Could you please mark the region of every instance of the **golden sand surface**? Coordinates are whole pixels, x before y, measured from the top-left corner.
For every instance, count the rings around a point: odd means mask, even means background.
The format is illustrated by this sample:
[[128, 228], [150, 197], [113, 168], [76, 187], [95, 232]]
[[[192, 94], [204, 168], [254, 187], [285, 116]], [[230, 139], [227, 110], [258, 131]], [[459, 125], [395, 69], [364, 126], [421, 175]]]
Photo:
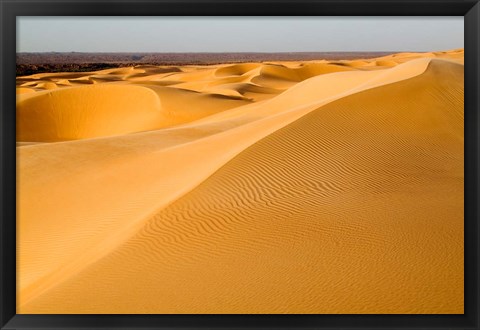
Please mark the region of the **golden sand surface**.
[[442, 52], [393, 54], [382, 58], [335, 61], [283, 62], [164, 67], [144, 66], [75, 73], [45, 73], [17, 78], [17, 313], [36, 314], [117, 313], [323, 313], [462, 314], [464, 310], [463, 218], [464, 156], [464, 82], [463, 49]]

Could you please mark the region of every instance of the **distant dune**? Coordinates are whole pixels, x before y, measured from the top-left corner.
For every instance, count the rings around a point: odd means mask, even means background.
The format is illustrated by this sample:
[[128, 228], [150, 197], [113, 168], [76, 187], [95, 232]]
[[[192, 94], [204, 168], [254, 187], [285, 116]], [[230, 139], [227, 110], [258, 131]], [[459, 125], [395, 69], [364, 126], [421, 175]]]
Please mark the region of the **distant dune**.
[[37, 314], [120, 313], [195, 313], [460, 314], [464, 313], [463, 292], [464, 82], [463, 49], [442, 52], [408, 53], [334, 60], [249, 62], [232, 64], [166, 66], [140, 65], [87, 72], [42, 73], [17, 77], [17, 272], [17, 313]]
[[69, 52], [22, 52], [16, 54], [17, 65], [32, 65], [59, 64], [72, 65], [90, 63], [131, 63], [144, 64], [148, 63], [177, 64], [204, 64], [242, 62], [277, 61], [303, 61], [324, 59], [328, 60], [351, 59], [366, 57], [372, 58], [391, 54], [393, 52], [378, 51], [376, 52], [277, 52], [273, 53], [265, 52], [233, 52], [229, 53], [215, 52], [179, 53], [172, 52], [168, 53], [157, 53], [153, 52], [139, 53], [130, 53], [126, 52], [114, 53], [103, 52], [97, 53]]

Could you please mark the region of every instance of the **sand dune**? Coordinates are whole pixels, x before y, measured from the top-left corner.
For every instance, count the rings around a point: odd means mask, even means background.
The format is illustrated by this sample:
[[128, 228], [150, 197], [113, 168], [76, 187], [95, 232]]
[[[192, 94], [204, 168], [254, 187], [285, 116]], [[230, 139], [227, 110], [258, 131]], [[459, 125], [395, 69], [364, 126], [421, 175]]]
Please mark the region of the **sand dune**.
[[[463, 73], [461, 50], [422, 54], [400, 54], [368, 60], [292, 63], [255, 63], [173, 68], [143, 67], [106, 70], [74, 76], [50, 74], [73, 85], [67, 87], [57, 82], [55, 91], [37, 86], [51, 78], [49, 74], [19, 78], [17, 107], [18, 213], [17, 221], [18, 313], [463, 313]], [[92, 79], [97, 83], [89, 86], [75, 84], [76, 79]]]
[[17, 135], [19, 141], [49, 142], [87, 138], [128, 133], [152, 129], [158, 126], [157, 122], [161, 121], [161, 110], [160, 99], [149, 89], [136, 86], [126, 86], [102, 84], [98, 86], [90, 86], [71, 88], [65, 88], [30, 98], [17, 105]]
[[260, 63], [247, 63], [243, 64], [237, 64], [225, 66], [220, 68], [215, 71], [215, 75], [219, 77], [228, 76], [236, 76], [243, 75], [248, 72], [252, 70], [262, 66]]

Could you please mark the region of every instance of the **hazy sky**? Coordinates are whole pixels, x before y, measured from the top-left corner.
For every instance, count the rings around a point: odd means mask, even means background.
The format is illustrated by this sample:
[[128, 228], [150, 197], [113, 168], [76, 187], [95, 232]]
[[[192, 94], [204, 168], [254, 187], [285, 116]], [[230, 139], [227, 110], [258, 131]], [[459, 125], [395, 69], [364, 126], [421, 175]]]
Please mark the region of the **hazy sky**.
[[46, 52], [50, 51], [65, 52], [75, 51], [82, 52], [283, 52], [308, 51], [420, 51], [443, 50], [464, 47], [464, 27], [463, 16], [445, 17], [135, 17], [24, 17], [17, 17], [17, 52]]

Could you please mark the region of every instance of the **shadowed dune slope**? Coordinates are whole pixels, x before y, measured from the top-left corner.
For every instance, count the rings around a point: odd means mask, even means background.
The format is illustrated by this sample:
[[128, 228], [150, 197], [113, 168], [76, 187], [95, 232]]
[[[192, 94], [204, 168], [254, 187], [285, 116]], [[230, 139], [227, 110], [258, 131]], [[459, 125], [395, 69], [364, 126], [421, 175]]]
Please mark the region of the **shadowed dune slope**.
[[242, 75], [262, 65], [259, 63], [243, 63], [245, 64], [240, 64], [228, 65], [220, 68], [215, 71], [215, 75], [220, 77], [227, 76], [235, 76]]
[[162, 122], [158, 124], [157, 128], [168, 127], [191, 122], [227, 110], [251, 103], [244, 100], [216, 94], [200, 93], [188, 90], [160, 86], [144, 85], [143, 86], [152, 90], [158, 95], [161, 101], [163, 114], [164, 118]]
[[257, 142], [232, 159], [197, 187], [150, 218], [129, 240], [95, 263], [79, 269], [77, 273], [18, 308], [19, 313], [417, 313], [463, 314], [463, 65], [445, 61], [432, 61], [424, 73], [412, 78], [353, 94], [318, 108]]

